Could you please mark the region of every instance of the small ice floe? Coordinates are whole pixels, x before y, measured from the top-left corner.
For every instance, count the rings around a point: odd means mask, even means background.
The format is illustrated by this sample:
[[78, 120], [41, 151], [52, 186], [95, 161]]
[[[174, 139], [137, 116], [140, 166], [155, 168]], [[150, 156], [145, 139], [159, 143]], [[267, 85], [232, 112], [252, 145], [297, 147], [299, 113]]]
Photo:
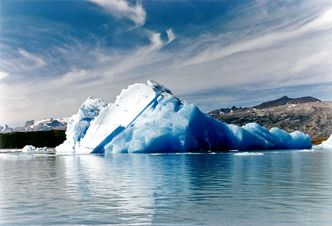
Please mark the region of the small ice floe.
[[21, 149], [0, 149], [0, 153], [2, 154], [7, 153], [17, 153], [21, 152]]
[[316, 152], [317, 151], [314, 147], [311, 149], [306, 149], [296, 151], [298, 152], [302, 152], [300, 153], [307, 152]]
[[261, 156], [265, 154], [261, 152], [241, 152], [239, 153], [234, 153], [234, 155], [239, 156]]
[[332, 133], [329, 138], [325, 141], [324, 141], [319, 145], [314, 147], [321, 149], [332, 149]]
[[26, 145], [22, 150], [23, 153], [44, 153], [48, 152], [48, 148], [46, 147], [41, 148], [35, 147], [31, 145]]

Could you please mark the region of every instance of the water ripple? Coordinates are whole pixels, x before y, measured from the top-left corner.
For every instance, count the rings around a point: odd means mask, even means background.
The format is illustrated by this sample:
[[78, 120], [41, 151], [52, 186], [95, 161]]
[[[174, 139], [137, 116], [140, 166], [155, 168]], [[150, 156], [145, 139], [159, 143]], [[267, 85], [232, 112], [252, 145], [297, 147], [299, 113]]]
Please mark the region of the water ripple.
[[0, 154], [0, 224], [85, 224], [154, 225], [232, 225], [236, 224], [255, 225], [329, 225], [332, 220], [331, 214], [332, 208], [332, 151], [269, 151], [256, 153], [243, 153], [160, 155], [127, 154], [111, 155], [106, 157], [89, 155], [81, 156], [41, 156], [18, 154]]

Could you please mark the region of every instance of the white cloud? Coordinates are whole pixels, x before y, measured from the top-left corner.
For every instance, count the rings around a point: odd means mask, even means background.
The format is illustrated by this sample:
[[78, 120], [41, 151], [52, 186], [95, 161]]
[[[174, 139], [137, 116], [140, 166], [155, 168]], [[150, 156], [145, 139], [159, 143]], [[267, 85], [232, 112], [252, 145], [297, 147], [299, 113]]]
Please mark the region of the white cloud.
[[0, 71], [0, 80], [8, 76], [8, 73], [4, 71]]
[[161, 39], [161, 34], [159, 33], [153, 32], [149, 32], [150, 34], [149, 36], [151, 43], [150, 51], [153, 50], [161, 48], [163, 45], [163, 41]]
[[172, 30], [173, 29], [168, 29], [167, 31], [166, 29], [167, 39], [168, 39], [165, 43], [161, 38], [161, 33], [150, 31], [148, 31], [148, 33], [150, 41], [151, 42], [149, 51], [156, 50], [160, 49], [161, 48], [165, 45], [171, 43], [175, 38], [175, 36]]
[[175, 38], [175, 34], [174, 34], [172, 29], [171, 28], [167, 30], [166, 31], [168, 39], [168, 43], [172, 42]]
[[[227, 33], [212, 34], [206, 33], [199, 37], [191, 38], [183, 37], [177, 49], [167, 50], [167, 44], [176, 38], [171, 28], [166, 31], [168, 39], [163, 41], [160, 33], [138, 28], [150, 39], [150, 44], [138, 47], [134, 49], [117, 53], [111, 52], [101, 46], [86, 46], [78, 42], [76, 46], [66, 46], [62, 49], [61, 58], [75, 66], [52, 80], [42, 80], [14, 86], [0, 83], [0, 106], [9, 106], [0, 110], [0, 121], [36, 119], [47, 117], [68, 116], [74, 113], [87, 96], [99, 97], [108, 102], [120, 93], [121, 89], [134, 82], [144, 82], [148, 79], [153, 79], [168, 86], [175, 94], [201, 106], [208, 110], [222, 106], [225, 102], [232, 103], [241, 102], [245, 106], [247, 102], [262, 101], [262, 90], [274, 90], [307, 85], [332, 84], [332, 57], [332, 37], [330, 11], [318, 7], [314, 12], [323, 12], [313, 15], [303, 10], [304, 14], [309, 16], [293, 21], [287, 18], [287, 23], [279, 22], [282, 17], [276, 16], [278, 23], [274, 26], [264, 26], [260, 32], [256, 32], [254, 25], [249, 32], [241, 30], [231, 31]], [[99, 1], [98, 5], [107, 4], [121, 4], [111, 10], [117, 10], [117, 16], [130, 18], [128, 7], [134, 7], [126, 3], [115, 1]], [[332, 96], [324, 95], [326, 88], [317, 90], [312, 89], [306, 90], [293, 88], [293, 93], [300, 95], [312, 95], [313, 91], [331, 100]], [[38, 55], [21, 51], [22, 58], [37, 61]], [[15, 66], [17, 61], [13, 60], [8, 66], [2, 68], [0, 63], [0, 70], [11, 73], [6, 69]], [[264, 92], [264, 98], [271, 98], [271, 91]], [[43, 55], [47, 65], [51, 65], [48, 58]], [[242, 16], [238, 17], [243, 21], [251, 19]], [[271, 17], [280, 12], [268, 12]], [[21, 114], [27, 109], [32, 109], [26, 114]], [[294, 11], [283, 11], [293, 15]], [[20, 99], [16, 94], [20, 90]], [[272, 94], [277, 94], [282, 91], [276, 91]], [[223, 39], [232, 40], [228, 43]], [[23, 72], [27, 68], [20, 68]], [[50, 66], [49, 70], [55, 69]]]
[[326, 61], [330, 61], [327, 63], [332, 63], [330, 59], [330, 55], [331, 53], [327, 51], [321, 51], [323, 52], [314, 53], [304, 58], [300, 58], [295, 65], [293, 72], [298, 73], [304, 72], [310, 68], [326, 63]]
[[321, 13], [318, 17], [309, 23], [304, 26], [300, 29], [300, 32], [306, 32], [311, 30], [324, 29], [328, 29], [332, 28], [332, 8], [329, 8]]
[[18, 49], [18, 53], [31, 63], [38, 67], [44, 66], [46, 64], [42, 57], [39, 56], [35, 54], [33, 54], [23, 49]]
[[136, 2], [136, 4], [134, 5], [130, 5], [127, 1], [123, 0], [87, 0], [98, 5], [102, 7], [107, 11], [116, 17], [121, 18], [125, 17], [128, 18], [134, 22], [137, 26], [141, 26], [144, 25], [146, 17], [146, 13], [141, 3], [142, 2]]
[[188, 59], [183, 65], [197, 64], [215, 60], [232, 55], [233, 54], [256, 49], [257, 50], [265, 48], [287, 40], [294, 39], [309, 32], [312, 32], [323, 29], [328, 29], [332, 27], [332, 8], [325, 11], [319, 15], [313, 20], [308, 23], [304, 23], [301, 27], [297, 28], [285, 28], [281, 30], [270, 32], [266, 34], [240, 41], [224, 47], [219, 45], [218, 42], [212, 43], [210, 48], [209, 48], [200, 54]]

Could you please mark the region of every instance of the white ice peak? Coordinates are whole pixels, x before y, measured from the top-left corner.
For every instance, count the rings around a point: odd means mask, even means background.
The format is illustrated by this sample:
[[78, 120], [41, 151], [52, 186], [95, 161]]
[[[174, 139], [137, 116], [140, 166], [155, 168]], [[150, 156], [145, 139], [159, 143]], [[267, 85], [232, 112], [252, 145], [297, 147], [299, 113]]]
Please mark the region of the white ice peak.
[[115, 103], [109, 105], [101, 111], [97, 118], [92, 123], [80, 143], [80, 148], [76, 151], [79, 153], [89, 153], [95, 151], [99, 148], [103, 148], [112, 138], [120, 133], [127, 127], [147, 108], [164, 92], [169, 93], [169, 91], [162, 86], [154, 82], [148, 81], [147, 85], [143, 84], [136, 84], [130, 85], [127, 89], [123, 89], [120, 95], [116, 99]]

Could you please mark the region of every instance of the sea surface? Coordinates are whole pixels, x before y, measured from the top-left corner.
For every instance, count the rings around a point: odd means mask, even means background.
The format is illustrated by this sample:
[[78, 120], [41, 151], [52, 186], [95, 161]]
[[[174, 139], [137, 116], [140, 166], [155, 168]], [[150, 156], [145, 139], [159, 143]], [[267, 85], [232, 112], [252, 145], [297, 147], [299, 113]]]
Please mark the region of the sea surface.
[[85, 155], [77, 156], [61, 156], [40, 154], [0, 153], [0, 225], [18, 224], [22, 225], [41, 224], [102, 224], [137, 225], [250, 225], [332, 225], [332, 150], [291, 150], [289, 151], [259, 151], [251, 153], [243, 152], [195, 154], [117, 154], [106, 156]]

